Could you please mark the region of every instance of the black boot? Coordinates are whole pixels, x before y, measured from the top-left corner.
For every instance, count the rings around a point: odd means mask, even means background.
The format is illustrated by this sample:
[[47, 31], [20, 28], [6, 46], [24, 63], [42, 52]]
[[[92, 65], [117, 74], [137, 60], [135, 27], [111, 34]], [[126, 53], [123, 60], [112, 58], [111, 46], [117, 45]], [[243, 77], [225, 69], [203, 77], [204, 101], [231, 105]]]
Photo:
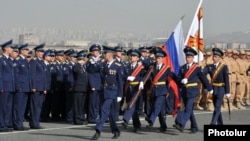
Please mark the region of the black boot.
[[114, 137], [113, 135], [112, 139], [116, 139], [120, 137], [120, 133], [121, 132], [117, 131], [115, 132], [114, 133]]
[[96, 131], [96, 132], [92, 137], [90, 140], [98, 140], [100, 136], [100, 132], [98, 131]]

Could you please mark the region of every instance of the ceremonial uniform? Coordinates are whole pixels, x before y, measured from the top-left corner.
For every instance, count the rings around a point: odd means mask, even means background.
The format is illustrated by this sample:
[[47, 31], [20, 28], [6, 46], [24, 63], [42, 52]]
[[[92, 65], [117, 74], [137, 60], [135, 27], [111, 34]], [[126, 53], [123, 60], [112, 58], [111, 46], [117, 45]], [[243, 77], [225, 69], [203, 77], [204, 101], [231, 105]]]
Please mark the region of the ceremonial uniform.
[[[28, 97], [31, 91], [31, 87], [30, 70], [29, 62], [27, 60], [23, 55], [18, 55], [20, 56], [15, 59], [15, 65], [14, 69], [15, 75], [15, 82], [16, 92], [14, 96], [13, 103], [14, 101], [13, 108], [13, 126], [15, 130], [25, 130], [25, 128], [23, 124], [24, 119], [24, 115], [26, 107], [28, 101]], [[24, 44], [19, 47], [19, 50], [28, 50], [28, 44]]]
[[[195, 133], [198, 131], [198, 127], [193, 111], [193, 106], [195, 99], [198, 95], [198, 85], [197, 83], [199, 79], [207, 89], [208, 90], [212, 93], [212, 89], [211, 86], [208, 81], [201, 68], [196, 64], [192, 62], [191, 64], [185, 64], [181, 66], [180, 71], [177, 78], [181, 85], [181, 94], [184, 106], [185, 109], [177, 114], [175, 127], [182, 132], [188, 120], [190, 120], [191, 124], [191, 133]], [[186, 47], [184, 51], [186, 55], [186, 59], [188, 56], [193, 56], [198, 55], [196, 51], [190, 47]]]
[[[114, 135], [113, 138], [114, 139], [118, 138], [120, 135], [120, 131], [117, 126], [115, 118], [116, 108], [115, 109], [116, 102], [120, 102], [122, 98], [123, 92], [123, 77], [121, 64], [120, 64], [113, 59], [112, 61], [108, 62], [105, 63], [105, 66], [102, 72], [103, 80], [102, 78], [103, 88], [103, 98], [104, 100], [101, 108], [101, 112], [100, 117], [97, 123], [95, 128], [96, 130], [96, 134], [90, 139], [95, 140], [99, 138], [104, 125], [105, 121], [109, 118], [111, 130]], [[111, 48], [107, 47], [103, 47], [104, 51], [107, 52], [113, 52], [115, 51]]]
[[[4, 52], [2, 56], [0, 59], [0, 132], [10, 131], [12, 131], [8, 129], [8, 127], [12, 127], [12, 109], [13, 99], [13, 95], [15, 91], [14, 78], [14, 72], [12, 60], [9, 58], [9, 54], [4, 54]], [[12, 40], [6, 42], [1, 45], [2, 49], [9, 49], [11, 48]]]
[[[89, 95], [88, 120], [89, 123], [96, 123], [98, 118], [100, 114], [100, 103], [102, 102], [100, 94], [101, 92], [101, 71], [103, 67], [101, 55], [100, 53], [99, 56], [93, 57], [95, 56], [90, 57], [89, 61], [87, 63], [87, 69], [89, 82], [90, 90], [91, 88]], [[101, 52], [101, 46], [96, 44], [93, 44], [90, 48], [89, 50], [90, 52], [97, 51]]]
[[[133, 100], [134, 102], [133, 106], [127, 108], [124, 112], [123, 119], [124, 123], [121, 124], [126, 128], [127, 128], [129, 120], [130, 120], [132, 116], [134, 131], [135, 132], [137, 132], [141, 127], [141, 123], [139, 118], [140, 110], [140, 97], [142, 97], [141, 94], [142, 92], [139, 93], [137, 99], [135, 97], [140, 87], [138, 86], [143, 85], [144, 77], [144, 67], [142, 63], [140, 62], [136, 62], [135, 64], [129, 63], [127, 67], [128, 67], [128, 72], [127, 76], [128, 80], [125, 85], [125, 93], [126, 91], [124, 98], [125, 98], [127, 103], [130, 104]], [[140, 54], [138, 50], [129, 50], [128, 53], [128, 55], [133, 56], [137, 56], [139, 59], [140, 55]], [[133, 80], [129, 80], [129, 76], [130, 78], [131, 76], [135, 78]]]
[[[31, 129], [39, 129], [44, 128], [40, 126], [40, 121], [39, 123], [42, 107], [42, 106], [44, 99], [44, 93], [46, 90], [46, 82], [47, 84], [46, 77], [46, 71], [48, 71], [48, 70], [45, 64], [42, 59], [43, 58], [34, 57], [30, 62], [30, 69], [31, 85], [32, 93], [31, 91], [30, 102], [30, 117], [29, 124]], [[35, 52], [44, 52], [44, 48], [45, 44], [41, 44], [34, 48]]]
[[[228, 69], [226, 65], [221, 63], [222, 62], [215, 62], [215, 64], [211, 64], [206, 66], [204, 70], [204, 72], [205, 76], [208, 72], [210, 74], [212, 87], [213, 87], [213, 103], [215, 108], [213, 114], [212, 119], [210, 124], [213, 125], [223, 125], [223, 121], [221, 113], [221, 107], [223, 103], [224, 96], [227, 95], [228, 95], [228, 99], [230, 95], [230, 89], [228, 73]], [[213, 48], [213, 53], [214, 57], [216, 55], [221, 57], [223, 56], [223, 52], [219, 49], [217, 48]]]

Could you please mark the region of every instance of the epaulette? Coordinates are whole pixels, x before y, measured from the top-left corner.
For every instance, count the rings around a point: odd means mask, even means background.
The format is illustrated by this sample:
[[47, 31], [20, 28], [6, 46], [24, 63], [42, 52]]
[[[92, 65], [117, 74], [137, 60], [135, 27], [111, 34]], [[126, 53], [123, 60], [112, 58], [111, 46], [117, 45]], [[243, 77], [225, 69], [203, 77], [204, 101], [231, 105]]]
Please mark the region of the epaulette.
[[35, 57], [31, 59], [35, 60], [38, 58]]
[[121, 66], [121, 64], [117, 62], [114, 63], [118, 66]]
[[20, 58], [21, 57], [17, 57], [16, 59], [15, 57], [15, 60], [19, 60]]

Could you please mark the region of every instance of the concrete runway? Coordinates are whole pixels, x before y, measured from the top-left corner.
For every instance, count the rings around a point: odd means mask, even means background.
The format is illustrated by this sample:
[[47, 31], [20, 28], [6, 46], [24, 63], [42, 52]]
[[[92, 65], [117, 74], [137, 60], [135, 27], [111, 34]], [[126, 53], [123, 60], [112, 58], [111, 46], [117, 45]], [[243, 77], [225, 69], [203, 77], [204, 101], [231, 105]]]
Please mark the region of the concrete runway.
[[[195, 115], [200, 131], [195, 134], [189, 134], [190, 122], [188, 122], [183, 133], [180, 132], [171, 126], [174, 124], [174, 119], [171, 115], [167, 117], [167, 122], [168, 128], [166, 132], [164, 133], [159, 132], [157, 129], [160, 125], [157, 119], [154, 125], [154, 129], [150, 130], [146, 129], [147, 122], [142, 117], [141, 119], [142, 127], [142, 131], [139, 133], [132, 133], [133, 128], [130, 122], [129, 129], [125, 129], [121, 126], [121, 122], [118, 122], [118, 126], [120, 127], [121, 133], [121, 137], [115, 140], [124, 141], [167, 141], [165, 140], [172, 141], [200, 141], [204, 140], [203, 137], [203, 125], [209, 124], [212, 116], [212, 112], [204, 111], [195, 111]], [[92, 137], [95, 132], [94, 127], [96, 126], [93, 124], [83, 125], [77, 126], [79, 125], [72, 125], [64, 123], [53, 123], [41, 123], [41, 126], [45, 127], [45, 129], [37, 130], [17, 131], [0, 133], [0, 141], [81, 141], [88, 140]], [[246, 124], [250, 125], [250, 107], [248, 107], [244, 110], [239, 110], [231, 111], [231, 120], [229, 120], [228, 111], [222, 112], [223, 119], [225, 124]], [[113, 135], [110, 131], [109, 125], [108, 123], [104, 125], [104, 129], [99, 140], [102, 141], [110, 141]], [[28, 127], [28, 122], [24, 122], [25, 126]]]

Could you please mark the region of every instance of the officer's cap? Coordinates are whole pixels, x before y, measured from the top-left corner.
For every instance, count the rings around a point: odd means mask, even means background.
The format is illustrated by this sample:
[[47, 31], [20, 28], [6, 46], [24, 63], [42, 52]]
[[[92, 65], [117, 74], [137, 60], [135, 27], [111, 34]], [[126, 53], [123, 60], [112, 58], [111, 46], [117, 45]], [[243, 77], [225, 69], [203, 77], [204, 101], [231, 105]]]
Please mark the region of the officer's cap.
[[70, 52], [75, 51], [73, 49], [69, 49], [65, 51], [64, 52], [65, 55], [69, 55]]
[[88, 53], [87, 56], [87, 58], [91, 58], [93, 55], [90, 53]]
[[123, 47], [122, 47], [118, 45], [119, 46], [114, 47], [114, 50], [117, 52], [122, 52], [123, 51]]
[[124, 49], [123, 48], [122, 55], [126, 55], [127, 53], [128, 52]]
[[10, 47], [11, 43], [12, 45], [13, 40], [12, 39], [10, 40], [5, 42], [1, 44], [2, 49], [6, 47]]
[[29, 51], [27, 57], [28, 58], [30, 58], [32, 56], [33, 52], [34, 51]]
[[34, 48], [35, 51], [42, 51], [43, 52], [44, 51], [45, 43], [43, 43], [39, 45]]
[[146, 52], [147, 51], [147, 47], [145, 46], [141, 47], [139, 47], [139, 51], [142, 52]]
[[150, 46], [146, 48], [148, 49], [150, 53], [155, 53], [156, 47], [157, 46]]
[[156, 50], [154, 54], [155, 54], [156, 57], [165, 57], [167, 54], [160, 48]]
[[236, 50], [234, 50], [232, 51], [234, 55], [238, 55], [240, 53]]
[[90, 46], [89, 50], [90, 52], [95, 51], [101, 51], [101, 46], [98, 44], [94, 44]]
[[245, 55], [246, 54], [244, 50], [240, 50], [240, 54], [243, 55]]
[[19, 52], [18, 47], [18, 45], [14, 45], [12, 44], [11, 46], [14, 52]]
[[64, 50], [57, 50], [56, 52], [55, 50], [55, 55], [58, 56], [63, 56], [64, 54]]
[[88, 52], [88, 50], [82, 50], [77, 53], [78, 55], [83, 54], [87, 54]]
[[73, 50], [68, 53], [66, 54], [69, 56], [73, 57], [77, 57], [77, 55], [76, 51]]
[[191, 47], [185, 47], [184, 50], [185, 55], [188, 56], [193, 56], [197, 55], [197, 54], [196, 50]]
[[27, 42], [26, 44], [19, 45], [18, 49], [21, 50], [29, 50]]
[[140, 57], [141, 55], [139, 51], [140, 50], [135, 49], [131, 49], [127, 51], [127, 54], [132, 56], [136, 56]]
[[223, 56], [224, 54], [222, 50], [218, 48], [214, 48], [212, 49], [213, 55]]
[[211, 56], [212, 54], [212, 52], [208, 51], [206, 53], [207, 56]]
[[115, 52], [115, 49], [111, 47], [105, 46], [103, 46], [103, 49], [104, 53], [110, 52], [113, 53]]
[[232, 49], [227, 49], [226, 52], [228, 53], [232, 53]]
[[44, 51], [43, 57], [50, 56], [51, 56], [52, 50], [48, 50]]
[[83, 60], [86, 56], [87, 58], [87, 54], [78, 54], [77, 56], [77, 60]]

